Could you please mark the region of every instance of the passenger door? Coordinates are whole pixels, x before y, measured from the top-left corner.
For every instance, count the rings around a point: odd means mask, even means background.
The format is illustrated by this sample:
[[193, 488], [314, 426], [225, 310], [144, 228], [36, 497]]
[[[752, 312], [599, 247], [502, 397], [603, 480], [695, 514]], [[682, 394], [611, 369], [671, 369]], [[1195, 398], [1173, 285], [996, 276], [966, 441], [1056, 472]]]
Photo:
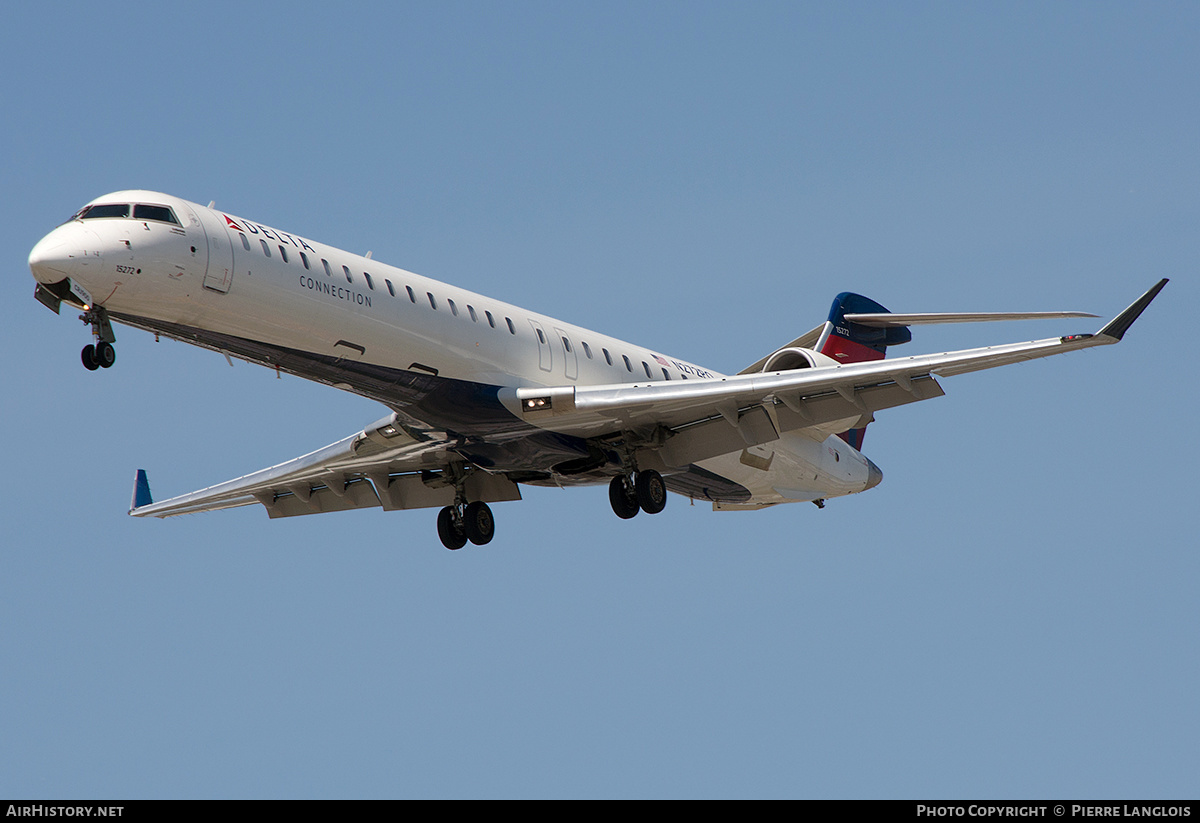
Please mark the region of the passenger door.
[[229, 235], [219, 216], [209, 209], [203, 208], [197, 210], [207, 241], [207, 266], [203, 282], [204, 288], [220, 293], [227, 293], [231, 287], [234, 267], [233, 249]]

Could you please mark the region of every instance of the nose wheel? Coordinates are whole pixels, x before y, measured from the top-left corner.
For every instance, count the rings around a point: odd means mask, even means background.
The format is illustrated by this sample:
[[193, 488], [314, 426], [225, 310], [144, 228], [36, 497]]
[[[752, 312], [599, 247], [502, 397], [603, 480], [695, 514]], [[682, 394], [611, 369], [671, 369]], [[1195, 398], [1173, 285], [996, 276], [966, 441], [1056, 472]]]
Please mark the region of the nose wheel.
[[115, 362], [115, 350], [111, 343], [102, 340], [96, 344], [90, 344], [84, 347], [81, 353], [81, 359], [84, 367], [91, 371], [101, 368], [110, 368]]

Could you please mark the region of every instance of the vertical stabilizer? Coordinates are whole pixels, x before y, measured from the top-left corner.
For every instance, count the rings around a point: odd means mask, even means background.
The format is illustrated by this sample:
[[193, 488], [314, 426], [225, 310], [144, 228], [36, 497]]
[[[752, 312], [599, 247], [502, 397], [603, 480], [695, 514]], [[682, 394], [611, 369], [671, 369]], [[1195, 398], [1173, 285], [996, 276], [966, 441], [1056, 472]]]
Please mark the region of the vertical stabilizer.
[[[875, 301], [855, 293], [843, 292], [834, 299], [824, 331], [816, 346], [817, 350], [843, 364], [879, 360], [885, 357], [887, 347], [906, 343], [911, 340], [911, 334], [907, 326], [879, 328], [846, 321], [845, 314], [872, 314], [889, 313], [887, 309]], [[841, 438], [856, 449], [861, 449], [866, 425], [840, 434]]]

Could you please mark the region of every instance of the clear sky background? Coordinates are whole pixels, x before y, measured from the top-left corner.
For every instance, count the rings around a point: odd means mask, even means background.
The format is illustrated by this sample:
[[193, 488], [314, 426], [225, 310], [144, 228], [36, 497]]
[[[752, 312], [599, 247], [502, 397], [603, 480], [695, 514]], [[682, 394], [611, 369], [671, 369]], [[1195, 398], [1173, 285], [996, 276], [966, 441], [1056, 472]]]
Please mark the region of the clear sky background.
[[[267, 4], [15, 3], [0, 30], [2, 244], [8, 298], [2, 305], [0, 528], [0, 797], [1191, 797], [1200, 793], [1200, 691], [1196, 345], [1200, 107], [1200, 7], [1193, 3], [593, 3]], [[753, 513], [717, 513], [674, 496], [663, 515], [618, 521], [603, 490], [528, 489], [522, 503], [498, 504], [492, 545], [447, 553], [435, 538], [435, 510], [350, 512], [270, 522], [260, 507], [149, 522], [125, 516], [135, 469], [145, 467], [160, 499], [276, 463], [348, 435], [385, 412], [367, 400], [120, 327], [115, 369], [89, 374], [77, 358], [90, 335], [69, 311], [58, 318], [36, 303], [25, 257], [36, 241], [92, 197], [133, 186], [165, 191], [580, 324], [730, 373], [821, 322], [835, 293], [856, 289], [896, 311], [1083, 310], [1111, 317], [1162, 276], [1173, 280], [1121, 345], [942, 381], [948, 396], [879, 414], [864, 443], [885, 481], [864, 495]], [[916, 329], [906, 355], [1095, 330], [1103, 320]]]

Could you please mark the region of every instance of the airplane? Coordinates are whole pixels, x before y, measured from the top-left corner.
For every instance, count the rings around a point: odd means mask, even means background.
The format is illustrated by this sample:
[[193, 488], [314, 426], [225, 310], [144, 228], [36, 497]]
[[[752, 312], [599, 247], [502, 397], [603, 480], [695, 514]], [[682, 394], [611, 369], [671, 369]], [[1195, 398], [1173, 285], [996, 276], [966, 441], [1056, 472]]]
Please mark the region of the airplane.
[[116, 322], [372, 398], [390, 409], [387, 415], [342, 440], [272, 467], [167, 500], [154, 502], [145, 470], [137, 470], [129, 515], [162, 517], [259, 504], [274, 518], [374, 507], [390, 510], [436, 508], [438, 537], [448, 550], [490, 543], [496, 530], [490, 504], [521, 499], [521, 485], [566, 487], [607, 484], [612, 510], [622, 520], [663, 511], [669, 492], [708, 503], [717, 511], [753, 510], [795, 501], [816, 503], [874, 488], [883, 472], [861, 452], [865, 429], [878, 411], [943, 395], [940, 378], [1117, 342], [1168, 282], [1163, 278], [1099, 331], [938, 354], [886, 357], [888, 348], [910, 342], [912, 325], [1097, 316], [1076, 311], [894, 314], [872, 299], [847, 291], [836, 296], [826, 321], [731, 376], [586, 329], [312, 240], [167, 194], [132, 189], [95, 198], [36, 244], [28, 257], [37, 300], [58, 314], [63, 304], [80, 311], [94, 338], [80, 353], [84, 367], [93, 371], [114, 366]]

